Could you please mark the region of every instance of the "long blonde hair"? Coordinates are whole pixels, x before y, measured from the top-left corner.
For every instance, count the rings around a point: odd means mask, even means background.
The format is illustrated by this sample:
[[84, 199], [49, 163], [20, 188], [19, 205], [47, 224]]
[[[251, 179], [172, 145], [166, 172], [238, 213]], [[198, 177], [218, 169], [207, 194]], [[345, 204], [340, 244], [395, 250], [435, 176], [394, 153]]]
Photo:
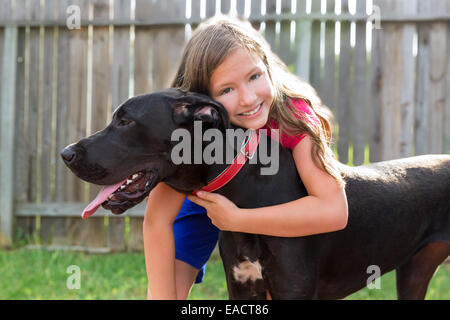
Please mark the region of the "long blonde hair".
[[[291, 73], [278, 56], [271, 51], [270, 46], [260, 33], [255, 30], [248, 22], [224, 17], [214, 17], [199, 25], [185, 46], [177, 72], [170, 86], [180, 88], [187, 91], [192, 91], [210, 95], [209, 89], [210, 81], [213, 72], [232, 51], [238, 48], [244, 48], [250, 53], [254, 54], [264, 62], [275, 90], [274, 99], [270, 108], [269, 117], [277, 122], [281, 133], [292, 135], [303, 133], [309, 135], [312, 141], [311, 155], [315, 164], [333, 177], [341, 186], [345, 185], [340, 173], [334, 164], [336, 160], [331, 150], [332, 130], [330, 122], [332, 115], [328, 108], [324, 105], [314, 89], [306, 82]], [[308, 116], [306, 113], [298, 114], [296, 108], [291, 104], [291, 99], [302, 99], [309, 105], [320, 120], [320, 126], [315, 125], [313, 119], [304, 119]]]

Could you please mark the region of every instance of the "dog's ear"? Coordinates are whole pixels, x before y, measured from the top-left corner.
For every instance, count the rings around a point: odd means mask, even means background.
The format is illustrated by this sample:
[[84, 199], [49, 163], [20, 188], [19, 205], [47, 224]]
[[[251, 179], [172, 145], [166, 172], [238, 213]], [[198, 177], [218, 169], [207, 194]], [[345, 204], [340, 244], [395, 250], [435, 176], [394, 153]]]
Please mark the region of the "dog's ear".
[[207, 95], [194, 92], [184, 91], [177, 89], [170, 89], [170, 94], [172, 99], [173, 113], [173, 120], [178, 125], [189, 125], [194, 123], [194, 121], [201, 121], [210, 128], [217, 128], [221, 130], [224, 130], [229, 127], [229, 120], [228, 113], [224, 106]]
[[218, 111], [214, 107], [201, 105], [195, 106], [190, 106], [185, 104], [181, 104], [175, 106], [173, 110], [173, 117], [176, 124], [187, 124], [197, 120], [205, 122], [214, 123], [218, 121], [220, 117]]
[[219, 107], [214, 104], [205, 103], [201, 103], [192, 105], [184, 103], [174, 105], [173, 112], [173, 116], [174, 122], [178, 125], [187, 125], [192, 124], [196, 121], [201, 121], [206, 124], [210, 125], [207, 127], [217, 128], [223, 130], [229, 127], [229, 121], [227, 111], [223, 107], [219, 106]]

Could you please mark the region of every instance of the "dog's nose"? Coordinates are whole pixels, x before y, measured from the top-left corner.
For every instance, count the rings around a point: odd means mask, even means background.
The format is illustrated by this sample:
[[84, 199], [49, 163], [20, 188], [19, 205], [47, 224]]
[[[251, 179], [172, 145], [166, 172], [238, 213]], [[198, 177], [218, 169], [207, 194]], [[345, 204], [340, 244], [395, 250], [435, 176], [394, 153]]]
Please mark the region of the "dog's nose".
[[61, 156], [65, 163], [68, 165], [72, 163], [76, 157], [76, 153], [73, 149], [72, 146], [68, 146], [61, 151]]

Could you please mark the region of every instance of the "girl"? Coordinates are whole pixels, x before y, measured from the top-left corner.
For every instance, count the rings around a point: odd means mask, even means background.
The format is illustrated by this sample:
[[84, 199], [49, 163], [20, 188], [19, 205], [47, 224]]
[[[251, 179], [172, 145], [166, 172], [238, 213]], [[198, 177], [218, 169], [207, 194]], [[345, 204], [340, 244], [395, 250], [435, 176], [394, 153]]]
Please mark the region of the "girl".
[[217, 241], [219, 229], [249, 233], [286, 237], [295, 237], [335, 231], [345, 228], [347, 221], [347, 204], [343, 180], [335, 166], [335, 160], [330, 148], [331, 128], [325, 110], [315, 92], [310, 86], [290, 73], [285, 65], [271, 50], [264, 38], [247, 23], [222, 18], [209, 20], [198, 27], [185, 47], [180, 65], [172, 85], [185, 90], [207, 94], [224, 105], [233, 124], [248, 129], [270, 128], [279, 129], [282, 144], [291, 149], [299, 175], [308, 192], [308, 196], [281, 205], [251, 209], [240, 209], [224, 196], [212, 193], [201, 192], [196, 196], [185, 196], [161, 182], [153, 190], [148, 199], [143, 228], [146, 265], [148, 280], [148, 298], [159, 299], [186, 299], [194, 282], [201, 282], [207, 261]]

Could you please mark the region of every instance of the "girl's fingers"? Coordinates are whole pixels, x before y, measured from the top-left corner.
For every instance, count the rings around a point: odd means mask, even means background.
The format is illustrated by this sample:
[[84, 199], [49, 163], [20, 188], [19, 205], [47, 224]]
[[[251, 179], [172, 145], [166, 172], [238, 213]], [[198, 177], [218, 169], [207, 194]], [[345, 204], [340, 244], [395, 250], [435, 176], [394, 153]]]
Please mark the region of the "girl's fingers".
[[201, 206], [205, 207], [207, 206], [209, 202], [198, 197], [193, 195], [188, 195], [187, 198], [191, 201]]
[[210, 201], [214, 201], [216, 198], [217, 194], [212, 193], [210, 192], [200, 191], [198, 192], [197, 193], [197, 197], [198, 197], [205, 200]]

